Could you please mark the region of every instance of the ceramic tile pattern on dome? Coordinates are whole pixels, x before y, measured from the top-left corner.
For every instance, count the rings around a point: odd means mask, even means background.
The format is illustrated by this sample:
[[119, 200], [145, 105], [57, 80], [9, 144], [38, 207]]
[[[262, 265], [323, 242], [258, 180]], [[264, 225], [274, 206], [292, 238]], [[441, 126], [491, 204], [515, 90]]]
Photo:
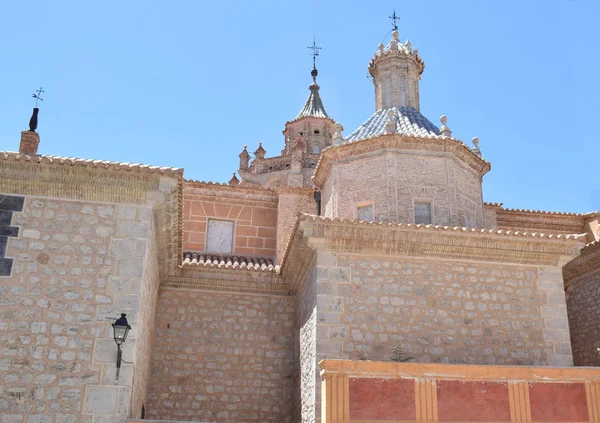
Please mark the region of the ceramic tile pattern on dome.
[[376, 112], [356, 130], [348, 137], [347, 141], [354, 142], [384, 134], [389, 110], [393, 110], [397, 133], [404, 135], [422, 137], [439, 137], [439, 129], [434, 125], [415, 108], [400, 107], [400, 109], [394, 107], [390, 109], [381, 109]]

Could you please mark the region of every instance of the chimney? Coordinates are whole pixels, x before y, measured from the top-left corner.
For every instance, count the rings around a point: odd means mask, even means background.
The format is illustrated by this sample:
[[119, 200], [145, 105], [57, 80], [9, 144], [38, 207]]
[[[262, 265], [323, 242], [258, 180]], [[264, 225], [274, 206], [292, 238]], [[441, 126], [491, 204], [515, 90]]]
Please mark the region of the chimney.
[[33, 113], [29, 123], [30, 129], [27, 131], [22, 131], [19, 149], [19, 154], [30, 155], [36, 155], [40, 140], [39, 134], [34, 130], [38, 128], [37, 127], [38, 119], [37, 121], [39, 109], [37, 107], [33, 109]]
[[40, 140], [39, 134], [35, 132], [31, 131], [21, 131], [21, 137], [19, 149], [19, 154], [30, 155], [36, 155], [38, 147]]

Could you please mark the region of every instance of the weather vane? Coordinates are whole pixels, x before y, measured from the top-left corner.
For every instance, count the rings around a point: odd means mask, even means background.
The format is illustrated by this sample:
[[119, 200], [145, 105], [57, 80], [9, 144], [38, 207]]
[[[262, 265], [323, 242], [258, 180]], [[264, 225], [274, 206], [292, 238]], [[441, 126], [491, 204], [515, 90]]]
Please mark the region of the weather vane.
[[313, 62], [313, 68], [316, 68], [316, 57], [319, 56], [319, 52], [318, 52], [321, 48], [316, 45], [316, 41], [317, 40], [313, 39], [313, 44], [314, 45], [306, 47], [312, 50]]
[[401, 19], [396, 15], [395, 10], [395, 8], [394, 7], [393, 14], [393, 15], [389, 17], [392, 20], [393, 30], [396, 31], [398, 30], [397, 21], [397, 20]]
[[40, 89], [36, 90], [34, 94], [32, 94], [32, 97], [36, 99], [36, 109], [38, 106], [38, 101], [43, 101], [42, 97], [41, 99], [41, 94], [45, 92], [42, 88], [41, 86]]

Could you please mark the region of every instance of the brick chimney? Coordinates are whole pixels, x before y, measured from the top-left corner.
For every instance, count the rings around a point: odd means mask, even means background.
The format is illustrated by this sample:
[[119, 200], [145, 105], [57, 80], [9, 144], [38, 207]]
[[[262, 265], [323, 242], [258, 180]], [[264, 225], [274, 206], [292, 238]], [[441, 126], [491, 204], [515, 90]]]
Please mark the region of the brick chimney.
[[37, 155], [38, 146], [40, 141], [39, 133], [32, 131], [21, 131], [21, 137], [19, 149], [19, 154], [30, 155]]
[[19, 154], [30, 155], [36, 155], [40, 139], [39, 135], [36, 131], [38, 123], [38, 115], [39, 109], [35, 107], [31, 116], [29, 124], [30, 129], [27, 131], [21, 131], [21, 138], [19, 150]]

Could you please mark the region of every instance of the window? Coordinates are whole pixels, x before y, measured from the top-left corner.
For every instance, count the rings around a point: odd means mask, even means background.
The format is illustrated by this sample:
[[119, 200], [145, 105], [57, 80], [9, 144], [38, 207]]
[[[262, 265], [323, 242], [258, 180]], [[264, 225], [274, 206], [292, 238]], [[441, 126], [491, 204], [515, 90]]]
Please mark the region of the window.
[[232, 253], [233, 241], [234, 222], [232, 221], [217, 220], [209, 219], [208, 224], [207, 236], [206, 251], [218, 253]]
[[321, 149], [319, 145], [313, 145], [312, 148], [312, 153], [315, 154], [320, 154]]
[[465, 225], [463, 226], [470, 228], [475, 228], [476, 226], [476, 222], [475, 215], [471, 213], [465, 213], [464, 219]]
[[373, 208], [373, 204], [365, 204], [363, 205], [359, 205], [357, 208], [357, 217], [359, 220], [372, 221], [374, 220], [373, 216], [374, 216]]
[[415, 201], [414, 206], [415, 224], [432, 224], [432, 217], [431, 202], [425, 202], [421, 201], [419, 202]]

